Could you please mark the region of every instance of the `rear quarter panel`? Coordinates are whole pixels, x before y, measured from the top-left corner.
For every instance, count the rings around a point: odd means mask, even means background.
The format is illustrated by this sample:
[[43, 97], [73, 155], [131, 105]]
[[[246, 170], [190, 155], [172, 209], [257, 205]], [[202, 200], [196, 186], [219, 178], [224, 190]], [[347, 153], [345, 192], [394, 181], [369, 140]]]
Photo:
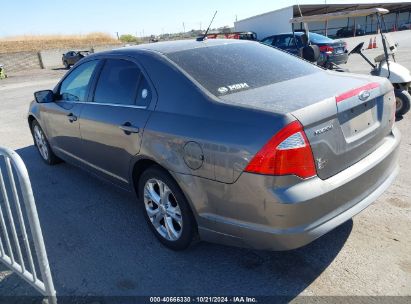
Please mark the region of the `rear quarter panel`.
[[[276, 132], [292, 119], [283, 115], [221, 103], [211, 96], [204, 92], [176, 67], [165, 58], [157, 54], [153, 54], [142, 61], [156, 88], [158, 96], [158, 103], [146, 125], [140, 155], [146, 155], [153, 159], [169, 170], [178, 173], [197, 176], [225, 183], [233, 183], [243, 171], [251, 158]], [[187, 160], [189, 156], [185, 147], [188, 142], [193, 142], [200, 147], [203, 156], [202, 165], [198, 168], [193, 168]]]

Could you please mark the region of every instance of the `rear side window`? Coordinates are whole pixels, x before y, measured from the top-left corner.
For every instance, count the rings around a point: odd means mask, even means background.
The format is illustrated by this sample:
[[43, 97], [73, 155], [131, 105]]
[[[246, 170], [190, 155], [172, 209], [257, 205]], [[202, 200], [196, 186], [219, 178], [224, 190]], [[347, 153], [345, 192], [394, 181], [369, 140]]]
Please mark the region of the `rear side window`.
[[[229, 44], [191, 49], [167, 54], [167, 56], [192, 77], [208, 91], [217, 96], [225, 95], [239, 91], [260, 87], [300, 77], [322, 71], [313, 65], [300, 59], [271, 47], [255, 42], [239, 42]], [[296, 88], [290, 88], [291, 91]]]
[[335, 42], [333, 40], [325, 36], [318, 34], [309, 32], [309, 38], [312, 43], [315, 44], [331, 43]]
[[148, 106], [149, 103], [152, 97], [150, 88], [148, 83], [144, 76], [142, 76], [141, 79], [137, 93], [136, 105], [139, 106]]
[[[142, 84], [146, 82], [138, 66], [134, 63], [130, 61], [117, 59], [107, 59], [101, 71], [96, 87], [94, 95], [94, 102], [100, 103], [124, 105], [136, 105], [136, 101], [138, 101], [140, 105], [146, 106], [151, 96], [148, 84], [145, 86]], [[142, 93], [141, 91], [145, 89]]]
[[293, 36], [291, 35], [279, 35], [281, 36], [277, 36], [276, 41], [275, 39], [274, 45], [279, 48], [286, 48], [293, 44], [294, 47], [294, 43]]

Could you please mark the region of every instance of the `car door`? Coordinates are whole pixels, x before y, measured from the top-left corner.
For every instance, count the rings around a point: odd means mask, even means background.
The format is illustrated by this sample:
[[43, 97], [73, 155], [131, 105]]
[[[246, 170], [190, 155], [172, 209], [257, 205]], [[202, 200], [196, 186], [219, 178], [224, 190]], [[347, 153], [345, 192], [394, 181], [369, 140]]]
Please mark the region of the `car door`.
[[139, 152], [144, 128], [150, 114], [149, 105], [153, 98], [153, 88], [149, 83], [146, 76], [134, 60], [109, 58], [105, 61], [98, 78], [96, 80], [92, 102], [85, 104], [81, 114], [80, 127], [83, 149], [83, 159], [93, 170], [108, 177], [114, 182], [121, 184], [128, 184], [129, 168], [131, 160]]
[[55, 92], [55, 102], [44, 104], [48, 106], [42, 109], [42, 113], [45, 117], [44, 121], [51, 146], [56, 153], [64, 156], [73, 157], [78, 156], [81, 142], [79, 124], [78, 120], [84, 103], [87, 100], [91, 82], [99, 62], [98, 60], [92, 60], [82, 64], [70, 71], [64, 79], [59, 84]]

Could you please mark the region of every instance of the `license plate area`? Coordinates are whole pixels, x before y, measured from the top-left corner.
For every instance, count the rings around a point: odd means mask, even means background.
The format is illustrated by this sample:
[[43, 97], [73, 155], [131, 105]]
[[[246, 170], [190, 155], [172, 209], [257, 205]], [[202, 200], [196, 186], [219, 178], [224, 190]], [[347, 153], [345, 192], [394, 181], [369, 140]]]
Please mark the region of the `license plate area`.
[[342, 131], [347, 142], [351, 142], [356, 140], [368, 134], [377, 128], [378, 128], [379, 124], [376, 100], [374, 99], [356, 106], [343, 112], [338, 114], [338, 117]]

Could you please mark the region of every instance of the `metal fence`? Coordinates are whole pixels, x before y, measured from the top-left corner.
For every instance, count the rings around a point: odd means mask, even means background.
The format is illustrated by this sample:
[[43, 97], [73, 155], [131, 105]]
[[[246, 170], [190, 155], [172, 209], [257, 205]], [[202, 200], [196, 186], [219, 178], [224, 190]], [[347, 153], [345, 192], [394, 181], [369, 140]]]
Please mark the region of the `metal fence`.
[[[49, 303], [56, 303], [56, 295], [47, 256], [31, 185], [26, 167], [24, 163], [17, 153], [4, 147], [0, 147], [0, 256], [0, 260], [13, 271], [20, 276], [41, 293], [49, 298]], [[23, 200], [24, 208], [20, 205], [20, 200]]]

